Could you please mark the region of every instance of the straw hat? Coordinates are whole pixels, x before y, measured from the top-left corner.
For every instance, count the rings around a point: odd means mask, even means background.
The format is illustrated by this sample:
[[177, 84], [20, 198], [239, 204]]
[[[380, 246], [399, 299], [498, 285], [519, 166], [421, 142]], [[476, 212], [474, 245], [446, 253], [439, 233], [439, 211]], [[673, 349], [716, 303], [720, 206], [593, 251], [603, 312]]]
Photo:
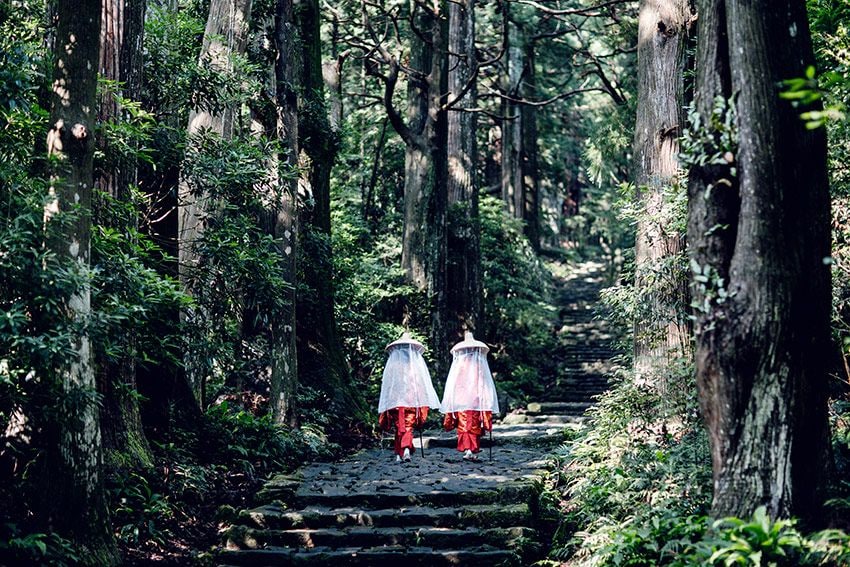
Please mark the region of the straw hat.
[[475, 339], [472, 332], [466, 331], [464, 336], [464, 340], [454, 345], [451, 350], [452, 353], [462, 349], [468, 349], [475, 348], [482, 349], [485, 354], [489, 351], [489, 347], [484, 343]]
[[425, 348], [423, 344], [416, 340], [412, 338], [409, 332], [404, 332], [401, 337], [397, 340], [388, 344], [386, 347], [386, 351], [390, 349], [397, 346], [410, 346], [419, 351], [419, 352], [423, 352]]

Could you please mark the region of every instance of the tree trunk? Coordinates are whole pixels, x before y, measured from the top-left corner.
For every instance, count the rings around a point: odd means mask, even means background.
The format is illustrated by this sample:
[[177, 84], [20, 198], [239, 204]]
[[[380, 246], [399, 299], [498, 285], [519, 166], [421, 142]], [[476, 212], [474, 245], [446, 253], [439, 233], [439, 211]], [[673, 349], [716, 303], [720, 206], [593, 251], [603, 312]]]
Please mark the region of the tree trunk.
[[[223, 72], [230, 69], [233, 56], [244, 53], [247, 43], [252, 0], [212, 0], [210, 7], [199, 61], [206, 61], [215, 70]], [[193, 271], [199, 263], [200, 259], [196, 250], [196, 244], [202, 236], [206, 216], [213, 213], [208, 208], [206, 196], [192, 194], [187, 183], [181, 180], [178, 190], [178, 263], [181, 282], [188, 287]], [[203, 130], [213, 132], [226, 139], [232, 138], [234, 117], [238, 109], [229, 107], [217, 115], [205, 110], [194, 110], [190, 112], [187, 130], [187, 145], [192, 144], [192, 136]], [[202, 409], [205, 404], [205, 378], [198, 375], [190, 353], [185, 363], [188, 378], [195, 390]], [[183, 316], [191, 318], [191, 314], [184, 313]]]
[[428, 210], [429, 198], [434, 189], [434, 168], [430, 145], [411, 144], [406, 146], [405, 155], [404, 200], [404, 217], [402, 263], [409, 279], [419, 290], [426, 290], [428, 285], [427, 262], [427, 249], [429, 230]]
[[521, 157], [522, 147], [522, 113], [520, 105], [514, 100], [520, 97], [523, 68], [523, 54], [521, 32], [514, 23], [507, 21], [506, 25], [507, 61], [507, 73], [504, 78], [505, 83], [504, 90], [507, 97], [502, 103], [503, 115], [501, 145], [502, 198], [506, 204], [509, 214], [515, 218], [523, 219], [524, 201]]
[[[223, 71], [230, 69], [232, 56], [244, 53], [247, 42], [252, 0], [212, 0], [203, 40], [199, 61], [208, 61], [213, 69]], [[180, 247], [179, 260], [181, 279], [185, 280], [188, 274], [198, 262], [197, 254], [194, 249], [194, 243], [201, 237], [203, 230], [203, 218], [207, 212], [203, 196], [191, 195], [187, 183], [181, 182], [179, 190], [179, 203], [180, 209], [178, 234]], [[237, 109], [227, 107], [219, 114], [214, 114], [206, 110], [191, 110], [187, 130], [187, 137], [191, 144], [191, 136], [204, 129], [214, 132], [227, 139], [232, 136], [234, 115]]]
[[465, 330], [476, 331], [481, 329], [482, 295], [479, 216], [478, 211], [478, 185], [476, 175], [476, 113], [464, 111], [476, 106], [475, 76], [476, 72], [474, 0], [462, 0], [449, 4], [448, 63], [448, 103], [452, 106], [447, 114], [447, 194], [448, 198], [447, 267], [448, 338], [450, 343], [462, 340]]
[[296, 88], [298, 71], [298, 47], [295, 40], [295, 25], [292, 0], [277, 0], [275, 12], [274, 42], [277, 53], [275, 64], [275, 93], [277, 108], [277, 136], [282, 148], [280, 182], [273, 232], [279, 247], [284, 278], [293, 285], [285, 300], [288, 306], [283, 317], [273, 322], [272, 337], [273, 359], [270, 389], [270, 410], [276, 422], [285, 423], [291, 418], [298, 376], [296, 325], [297, 242], [298, 226], [297, 203], [297, 177], [293, 172], [298, 163], [299, 143], [298, 101]]
[[[402, 265], [411, 283], [424, 292], [428, 286], [428, 254], [427, 250], [429, 234], [428, 206], [434, 185], [433, 153], [436, 124], [436, 109], [430, 108], [435, 95], [439, 102], [439, 79], [440, 75], [439, 54], [435, 54], [435, 50], [439, 51], [439, 45], [425, 41], [415, 33], [411, 31], [411, 68], [419, 74], [408, 78], [407, 124], [413, 139], [405, 140], [404, 222], [402, 250]], [[414, 6], [411, 21], [422, 33], [433, 32], [440, 27], [434, 13], [422, 6]]]
[[687, 278], [676, 265], [670, 265], [671, 259], [684, 250], [684, 236], [676, 225], [676, 212], [670, 202], [674, 188], [678, 183], [679, 135], [684, 118], [684, 76], [686, 61], [685, 49], [690, 15], [688, 0], [643, 1], [640, 6], [638, 40], [638, 96], [634, 146], [636, 199], [641, 212], [638, 221], [635, 251], [636, 259], [636, 287], [641, 298], [634, 331], [634, 365], [637, 376], [664, 391], [669, 363], [676, 358], [689, 353], [690, 334], [687, 321]]
[[[330, 119], [324, 97], [324, 84], [321, 57], [320, 13], [318, 0], [296, 0], [295, 9], [297, 17], [301, 50], [301, 67], [300, 86], [303, 102], [299, 105], [298, 128], [300, 148], [307, 157], [306, 179], [302, 180], [302, 189], [307, 192], [306, 202], [300, 209], [301, 248], [299, 252], [305, 260], [302, 264], [303, 284], [306, 291], [298, 297], [297, 306], [299, 381], [319, 387], [341, 403], [340, 411], [351, 415], [356, 396], [352, 393], [348, 378], [348, 366], [337, 331], [334, 309], [333, 258], [330, 244], [331, 228], [330, 203], [330, 179], [339, 146], [339, 123], [342, 108], [335, 127]], [[339, 84], [338, 72], [335, 83]]]
[[[152, 466], [153, 461], [147, 439], [143, 431], [137, 394], [136, 367], [133, 353], [135, 344], [134, 336], [125, 336], [116, 339], [121, 341], [120, 352], [114, 360], [108, 359], [100, 349], [96, 349], [98, 387], [102, 397], [103, 416], [102, 423], [103, 447], [107, 462], [113, 465]], [[142, 49], [146, 0], [104, 0], [102, 6], [100, 64], [100, 75], [107, 79], [120, 82], [119, 91], [123, 98], [137, 101], [140, 97], [143, 62]], [[120, 163], [115, 169], [100, 172], [96, 187], [118, 202], [131, 202], [131, 189], [137, 182], [137, 163], [133, 160]], [[121, 109], [110, 92], [99, 100], [99, 122], [120, 120]], [[108, 217], [97, 220], [123, 232], [133, 231], [138, 227], [135, 219], [128, 221]]]
[[[693, 264], [698, 268], [696, 358], [700, 402], [709, 432], [714, 474], [713, 514], [746, 516], [763, 504], [771, 516], [797, 516], [811, 522], [819, 518], [830, 460], [826, 401], [827, 369], [830, 347], [830, 271], [825, 259], [830, 255], [830, 219], [824, 130], [807, 130], [799, 114], [813, 108], [795, 107], [778, 97], [781, 80], [801, 76], [814, 61], [803, 0], [766, 1], [700, 0], [696, 107], [701, 119], [696, 133], [706, 138], [706, 153], [724, 157], [691, 169], [689, 234]], [[710, 119], [716, 97], [737, 93], [737, 147], [726, 147]]]
[[[96, 95], [101, 5], [99, 0], [72, 1], [62, 0], [57, 3], [57, 21], [50, 120], [51, 128], [47, 137], [47, 148], [53, 159], [51, 198], [45, 208], [45, 221], [50, 222], [57, 215], [77, 211], [75, 219], [64, 228], [61, 237], [49, 243], [50, 248], [61, 258], [77, 263], [85, 271], [90, 263], [91, 213], [93, 177], [94, 130], [95, 122], [92, 112], [96, 105]], [[67, 365], [57, 369], [56, 377], [62, 399], [55, 401], [57, 410], [46, 425], [47, 442], [44, 458], [44, 478], [40, 484], [44, 489], [41, 502], [45, 527], [74, 542], [79, 548], [83, 564], [102, 565], [116, 563], [116, 557], [103, 490], [100, 421], [98, 406], [95, 395], [96, 383], [89, 337], [82, 331], [74, 338]], [[66, 307], [70, 318], [82, 323], [91, 315], [90, 289], [86, 283], [72, 295]]]
[[[523, 205], [522, 216], [525, 222], [524, 229], [525, 234], [535, 251], [540, 251], [539, 193], [538, 136], [536, 115], [537, 111], [536, 106], [526, 104], [521, 106], [521, 147], [520, 160], [522, 183], [522, 201]], [[521, 92], [524, 99], [534, 99], [536, 95], [535, 60], [535, 44], [529, 40], [524, 45], [524, 67]]]

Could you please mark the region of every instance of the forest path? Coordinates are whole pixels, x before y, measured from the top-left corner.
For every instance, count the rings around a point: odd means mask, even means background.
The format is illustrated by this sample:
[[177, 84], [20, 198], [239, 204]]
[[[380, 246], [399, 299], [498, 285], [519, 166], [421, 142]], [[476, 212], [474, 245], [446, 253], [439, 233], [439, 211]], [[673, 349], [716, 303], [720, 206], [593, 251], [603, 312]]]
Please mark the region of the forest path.
[[[228, 530], [226, 550], [219, 557], [221, 566], [356, 565], [528, 565], [547, 551], [547, 530], [538, 513], [538, 490], [534, 481], [547, 462], [548, 448], [563, 441], [564, 427], [580, 427], [582, 413], [606, 386], [604, 374], [614, 353], [607, 323], [594, 317], [599, 291], [605, 284], [603, 264], [586, 262], [574, 265], [558, 278], [559, 332], [564, 372], [546, 384], [546, 397], [512, 413], [494, 426], [492, 445], [485, 437], [479, 462], [464, 461], [457, 450], [454, 432], [427, 431], [410, 463], [396, 463], [390, 446], [363, 450], [338, 462], [309, 464], [292, 475], [277, 475], [257, 494], [258, 508], [241, 512], [237, 524]], [[426, 446], [424, 459], [420, 445]]]

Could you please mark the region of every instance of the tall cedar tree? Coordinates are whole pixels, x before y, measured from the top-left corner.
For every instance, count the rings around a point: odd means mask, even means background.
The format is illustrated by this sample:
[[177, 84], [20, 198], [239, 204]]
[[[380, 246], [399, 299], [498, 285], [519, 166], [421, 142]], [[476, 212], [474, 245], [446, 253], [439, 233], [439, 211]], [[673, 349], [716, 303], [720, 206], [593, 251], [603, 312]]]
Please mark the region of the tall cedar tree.
[[697, 131], [714, 138], [706, 153], [725, 157], [691, 170], [689, 234], [693, 262], [710, 281], [698, 288], [698, 301], [707, 307], [697, 312], [696, 359], [700, 403], [708, 428], [712, 454], [714, 485], [712, 514], [746, 516], [763, 504], [771, 516], [797, 516], [809, 521], [816, 520], [823, 500], [829, 457], [826, 393], [830, 340], [830, 214], [826, 161], [826, 143], [824, 129], [807, 130], [799, 114], [812, 108], [796, 107], [779, 96], [783, 80], [802, 76], [814, 62], [804, 0], [699, 0], [696, 107], [702, 128], [710, 128], [718, 99], [737, 106], [737, 148], [722, 147], [718, 130]]
[[481, 330], [482, 306], [482, 290], [478, 202], [479, 190], [476, 172], [476, 113], [468, 111], [476, 106], [476, 77], [478, 70], [475, 49], [475, 0], [462, 0], [449, 3], [448, 61], [447, 166], [448, 227], [447, 236], [447, 274], [448, 338], [450, 343], [460, 341], [465, 330]]
[[[120, 353], [113, 359], [109, 359], [101, 352], [97, 353], [98, 389], [102, 396], [103, 417], [102, 422], [103, 444], [107, 462], [113, 454], [123, 454], [121, 461], [148, 467], [153, 463], [149, 445], [143, 430], [136, 385], [136, 366], [133, 354], [134, 340], [132, 336], [116, 337], [121, 344]], [[102, 78], [120, 82], [119, 91], [123, 98], [139, 101], [142, 82], [143, 54], [142, 48], [146, 0], [104, 0], [102, 8], [100, 61], [99, 72]], [[97, 188], [119, 203], [131, 202], [131, 189], [137, 182], [138, 169], [135, 160], [129, 159], [108, 170], [101, 171], [96, 181]], [[107, 91], [101, 97], [98, 107], [98, 122], [120, 120], [121, 108], [112, 93]], [[124, 234], [138, 227], [136, 219], [112, 218], [107, 215], [99, 220]]]
[[637, 202], [640, 210], [635, 248], [636, 272], [636, 286], [645, 298], [635, 323], [634, 364], [637, 375], [663, 389], [665, 380], [662, 375], [673, 358], [689, 352], [690, 334], [684, 309], [688, 283], [686, 274], [679, 275], [676, 267], [668, 265], [673, 257], [684, 250], [684, 235], [674, 224], [674, 215], [668, 202], [679, 179], [679, 137], [684, 121], [684, 85], [687, 33], [691, 16], [688, 0], [643, 0], [640, 5], [638, 27], [638, 88], [634, 146], [634, 175]]
[[[445, 353], [449, 348], [446, 320], [446, 214], [447, 209], [446, 180], [446, 113], [443, 83], [445, 78], [446, 36], [444, 28], [444, 3], [439, 0], [410, 4], [410, 65], [404, 65], [378, 41], [375, 47], [380, 62], [388, 67], [387, 74], [381, 74], [374, 65], [367, 65], [367, 71], [381, 80], [384, 85], [383, 103], [390, 123], [405, 144], [404, 217], [402, 248], [402, 266], [409, 281], [427, 294], [431, 316], [430, 339], [436, 353]], [[408, 75], [408, 98], [405, 118], [394, 107], [393, 96], [403, 65]], [[437, 376], [443, 374], [444, 356], [436, 356], [434, 372]], [[372, 37], [378, 36], [367, 20]]]
[[[217, 70], [231, 69], [233, 55], [244, 54], [247, 44], [252, 0], [211, 0], [199, 61], [206, 62]], [[194, 195], [186, 182], [181, 180], [178, 192], [179, 210], [178, 221], [179, 271], [181, 280], [186, 286], [192, 277], [192, 272], [200, 262], [197, 250], [197, 243], [202, 236], [207, 215], [211, 213], [206, 195]], [[203, 109], [192, 110], [189, 115], [187, 138], [191, 144], [193, 135], [205, 130], [215, 133], [225, 139], [230, 139], [233, 134], [234, 121], [237, 111], [232, 105], [216, 113]], [[206, 377], [199, 376], [189, 354], [186, 361], [187, 373], [202, 408], [206, 402]]]
[[[284, 172], [280, 178], [281, 186], [278, 192], [279, 199], [273, 220], [272, 233], [278, 243], [280, 259], [286, 281], [294, 283], [284, 303], [289, 307], [282, 318], [273, 322], [273, 363], [270, 390], [271, 413], [277, 423], [284, 423], [292, 419], [294, 398], [297, 385], [298, 367], [296, 334], [296, 292], [298, 247], [297, 178]], [[274, 28], [274, 44], [277, 54], [274, 71], [275, 83], [275, 99], [277, 110], [276, 135], [281, 147], [280, 163], [291, 169], [297, 166], [299, 147], [298, 99], [296, 89], [298, 70], [298, 47], [295, 40], [295, 28], [293, 0], [277, 0], [275, 5]]]
[[[330, 200], [330, 183], [331, 173], [339, 147], [339, 116], [332, 122], [325, 102], [320, 29], [321, 15], [318, 0], [296, 0], [294, 7], [299, 30], [301, 71], [299, 81], [301, 97], [298, 108], [300, 148], [307, 161], [301, 188], [306, 198], [299, 211], [300, 235], [303, 235], [299, 252], [304, 260], [301, 266], [304, 281], [297, 302], [299, 381], [317, 386], [335, 396], [349, 410], [353, 409], [355, 397], [349, 390], [348, 369], [334, 314], [333, 256], [329, 244], [331, 229]], [[339, 83], [339, 72], [329, 74]]]
[[[45, 448], [42, 470], [41, 518], [46, 522], [44, 528], [70, 540], [79, 547], [82, 564], [98, 565], [113, 564], [116, 558], [103, 489], [100, 420], [98, 404], [95, 395], [96, 383], [90, 339], [82, 329], [74, 339], [67, 363], [57, 370], [58, 399], [44, 426]], [[56, 7], [57, 26], [54, 41], [54, 61], [50, 121], [47, 146], [53, 164], [51, 198], [45, 208], [46, 222], [52, 222], [56, 215], [75, 212], [75, 220], [65, 225], [61, 236], [48, 243], [57, 256], [77, 263], [85, 271], [90, 264], [91, 213], [93, 178], [94, 132], [101, 7], [100, 0], [60, 0]], [[91, 314], [91, 293], [86, 283], [65, 304], [69, 317], [82, 324]]]

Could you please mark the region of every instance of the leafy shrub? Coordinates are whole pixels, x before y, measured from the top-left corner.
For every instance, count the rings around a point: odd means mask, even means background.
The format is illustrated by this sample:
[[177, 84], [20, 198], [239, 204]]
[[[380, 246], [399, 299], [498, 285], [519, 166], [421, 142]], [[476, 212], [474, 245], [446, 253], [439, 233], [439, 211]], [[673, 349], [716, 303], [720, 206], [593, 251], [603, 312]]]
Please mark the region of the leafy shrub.
[[[626, 562], [650, 552], [659, 558], [670, 550], [684, 546], [692, 537], [697, 520], [688, 520], [688, 526], [676, 527], [677, 519], [696, 517], [706, 513], [710, 498], [711, 473], [707, 439], [699, 417], [692, 370], [684, 364], [670, 383], [681, 387], [668, 389], [663, 395], [655, 388], [635, 381], [629, 372], [622, 371], [614, 385], [589, 412], [589, 426], [580, 431], [576, 439], [560, 448], [546, 488], [560, 495], [561, 525], [555, 539], [553, 555], [564, 557], [575, 553], [581, 565], [605, 564], [612, 556]], [[632, 562], [609, 564], [641, 564], [637, 558]]]
[[491, 346], [491, 368], [500, 390], [518, 401], [541, 393], [544, 386], [541, 377], [558, 375], [554, 353], [558, 348], [557, 338], [553, 332], [553, 322], [557, 316], [556, 308], [552, 304], [551, 273], [534, 251], [522, 231], [522, 222], [508, 215], [501, 200], [486, 196], [481, 198], [479, 209], [481, 229], [481, 251], [484, 295], [483, 299], [485, 327], [481, 337]]

